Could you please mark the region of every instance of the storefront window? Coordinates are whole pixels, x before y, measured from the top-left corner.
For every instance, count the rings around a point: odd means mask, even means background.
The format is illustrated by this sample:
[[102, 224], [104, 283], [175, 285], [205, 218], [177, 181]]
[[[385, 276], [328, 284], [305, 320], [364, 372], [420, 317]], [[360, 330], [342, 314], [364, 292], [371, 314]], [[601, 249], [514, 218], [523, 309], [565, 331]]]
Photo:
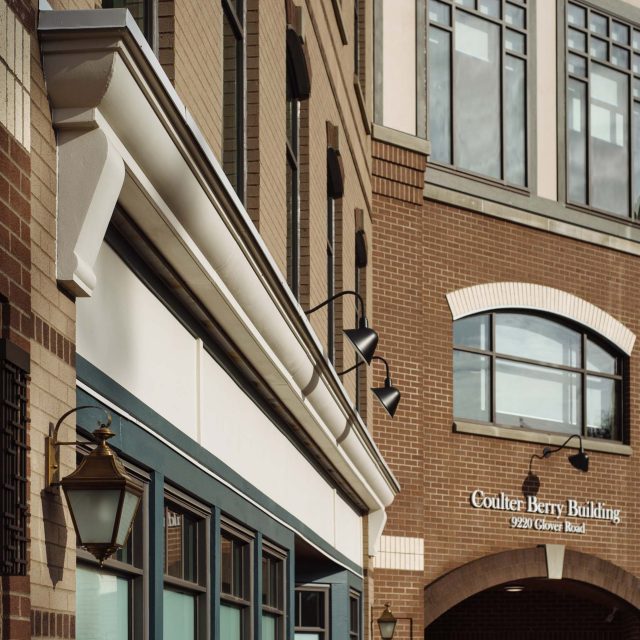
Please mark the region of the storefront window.
[[220, 611], [220, 637], [226, 640], [245, 640], [250, 637], [251, 603], [251, 563], [252, 541], [251, 537], [230, 524], [225, 524], [221, 534], [221, 564], [220, 581], [221, 602]]
[[262, 562], [262, 640], [276, 640], [284, 638], [284, 604], [285, 600], [284, 593], [284, 553], [266, 544], [267, 549], [263, 551]]
[[294, 636], [295, 640], [325, 640], [328, 636], [328, 609], [327, 605], [329, 590], [325, 587], [319, 587], [301, 586], [296, 589], [295, 635]]

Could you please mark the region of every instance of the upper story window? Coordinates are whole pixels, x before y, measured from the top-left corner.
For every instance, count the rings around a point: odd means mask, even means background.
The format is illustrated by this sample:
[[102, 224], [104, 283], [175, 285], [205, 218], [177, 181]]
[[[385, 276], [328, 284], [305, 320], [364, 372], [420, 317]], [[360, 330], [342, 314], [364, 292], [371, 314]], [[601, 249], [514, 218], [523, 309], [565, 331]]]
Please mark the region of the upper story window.
[[430, 0], [428, 4], [428, 103], [429, 135], [432, 147], [431, 160], [482, 176], [523, 187], [527, 185], [527, 33], [528, 11], [526, 0]]
[[245, 150], [246, 144], [245, 121], [245, 104], [246, 100], [245, 79], [245, 50], [246, 44], [244, 0], [222, 0], [223, 14], [223, 113], [222, 162], [224, 171], [241, 201], [245, 201]]
[[622, 441], [622, 403], [623, 359], [615, 350], [587, 331], [551, 318], [528, 313], [494, 312], [464, 318], [454, 322], [454, 417], [522, 428]]
[[640, 147], [640, 30], [633, 29], [630, 25], [585, 6], [568, 2], [566, 20], [566, 57], [567, 177], [567, 199], [570, 203], [587, 206], [607, 213], [638, 218], [640, 214], [640, 158], [636, 150]]

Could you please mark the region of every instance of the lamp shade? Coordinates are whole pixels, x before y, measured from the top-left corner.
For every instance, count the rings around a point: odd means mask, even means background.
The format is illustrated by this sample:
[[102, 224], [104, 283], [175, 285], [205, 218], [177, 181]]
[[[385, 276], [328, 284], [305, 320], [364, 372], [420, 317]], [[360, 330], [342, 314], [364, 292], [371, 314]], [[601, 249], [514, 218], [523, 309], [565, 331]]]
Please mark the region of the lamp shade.
[[567, 457], [573, 467], [583, 472], [588, 472], [589, 462], [589, 458], [587, 454], [581, 449], [578, 453]]
[[103, 425], [93, 433], [98, 446], [84, 459], [75, 472], [62, 479], [61, 484], [67, 499], [79, 544], [93, 554], [101, 564], [118, 549], [125, 545], [143, 493], [142, 486], [136, 482], [127, 474], [121, 461], [105, 441], [115, 434], [107, 427]]
[[399, 390], [391, 385], [391, 379], [386, 378], [384, 387], [380, 388], [373, 388], [371, 389], [391, 418], [393, 418], [401, 398], [401, 394]]
[[344, 331], [345, 336], [349, 339], [359, 356], [369, 365], [375, 353], [378, 342], [378, 334], [372, 329], [368, 327], [366, 317], [361, 317], [358, 329], [348, 329]]
[[379, 619], [377, 621], [382, 639], [385, 640], [392, 640], [397, 622], [397, 619], [393, 615], [390, 609], [390, 605], [387, 603], [383, 612]]

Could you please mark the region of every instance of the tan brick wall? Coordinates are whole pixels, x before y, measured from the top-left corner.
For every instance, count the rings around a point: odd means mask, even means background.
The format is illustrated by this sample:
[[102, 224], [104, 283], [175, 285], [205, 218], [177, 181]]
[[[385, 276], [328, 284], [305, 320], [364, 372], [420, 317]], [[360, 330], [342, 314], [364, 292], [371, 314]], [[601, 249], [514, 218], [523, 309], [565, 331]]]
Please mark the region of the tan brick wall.
[[196, 121], [204, 136], [217, 158], [221, 158], [222, 104], [222, 6], [220, 0], [183, 0], [175, 3], [175, 48], [174, 57], [175, 87], [181, 99]]
[[[374, 434], [381, 451], [400, 481], [402, 491], [389, 509], [385, 535], [425, 538], [425, 572], [375, 569], [376, 606], [387, 600], [396, 604], [395, 615], [411, 615], [420, 631], [422, 622], [424, 587], [435, 579], [467, 562], [499, 551], [555, 543], [603, 558], [638, 576], [640, 561], [636, 552], [640, 515], [633, 483], [638, 470], [635, 457], [590, 452], [591, 466], [587, 476], [573, 469], [561, 453], [534, 466], [542, 482], [539, 498], [561, 502], [568, 498], [600, 500], [622, 509], [623, 521], [617, 526], [589, 519], [585, 535], [555, 534], [509, 528], [507, 512], [471, 509], [468, 494], [477, 487], [491, 494], [503, 491], [520, 498], [531, 454], [542, 452], [539, 445], [452, 432], [452, 318], [445, 294], [463, 287], [497, 281], [527, 282], [560, 289], [602, 308], [637, 334], [640, 329], [635, 275], [640, 263], [635, 257], [431, 201], [420, 201], [419, 156], [384, 145], [376, 145], [374, 164], [374, 276], [375, 323], [385, 337], [385, 351], [393, 363], [393, 376], [404, 396], [393, 422], [374, 405]], [[633, 447], [640, 434], [640, 388], [637, 384], [640, 360], [636, 352], [630, 358], [629, 438]]]
[[[31, 344], [31, 439], [32, 455], [31, 478], [31, 560], [32, 632], [35, 637], [71, 637], [75, 635], [75, 533], [59, 492], [44, 492], [44, 438], [50, 427], [63, 413], [75, 405], [75, 369], [73, 365], [75, 334], [75, 304], [57, 288], [55, 267], [56, 255], [56, 160], [55, 135], [51, 125], [50, 110], [40, 63], [40, 53], [35, 39], [32, 45], [31, 72], [31, 199], [32, 307], [35, 331]], [[75, 453], [70, 447], [61, 447], [62, 474], [67, 475], [75, 466]], [[69, 420], [60, 432], [63, 440], [74, 439], [73, 420]], [[80, 8], [80, 3], [66, 3], [65, 8]], [[93, 4], [85, 2], [84, 9]]]

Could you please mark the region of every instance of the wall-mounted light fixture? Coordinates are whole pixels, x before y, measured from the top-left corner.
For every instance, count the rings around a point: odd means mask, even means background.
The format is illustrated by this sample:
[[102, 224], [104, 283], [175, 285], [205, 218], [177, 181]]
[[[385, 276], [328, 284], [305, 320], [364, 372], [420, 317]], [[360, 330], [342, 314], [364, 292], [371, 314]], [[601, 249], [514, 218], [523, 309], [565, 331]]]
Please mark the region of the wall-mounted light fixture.
[[368, 364], [370, 364], [375, 352], [378, 342], [378, 335], [373, 329], [368, 326], [366, 315], [364, 302], [360, 294], [354, 291], [347, 290], [338, 293], [314, 307], [306, 311], [306, 315], [309, 315], [329, 304], [339, 297], [346, 295], [354, 295], [360, 303], [359, 325], [357, 329], [349, 329], [342, 331], [352, 344], [360, 357]]
[[[385, 603], [383, 612], [377, 620], [378, 626], [382, 640], [392, 640], [394, 635], [397, 623], [400, 620], [408, 620], [409, 624], [410, 640], [413, 640], [413, 619], [410, 617], [395, 617], [391, 611], [389, 603]], [[372, 616], [371, 624], [372, 628], [372, 637], [373, 635], [373, 614]]]
[[71, 514], [79, 545], [85, 548], [96, 557], [101, 566], [108, 557], [126, 544], [143, 492], [143, 487], [126, 473], [123, 463], [109, 446], [106, 441], [115, 435], [110, 428], [111, 416], [105, 411], [107, 418], [106, 423], [99, 423], [99, 428], [92, 433], [97, 447], [83, 460], [75, 471], [61, 480], [57, 480], [59, 467], [57, 456], [59, 446], [82, 444], [77, 442], [61, 442], [57, 440], [59, 428], [66, 417], [79, 410], [86, 409], [105, 410], [100, 407], [84, 406], [77, 407], [65, 413], [57, 422], [46, 442], [47, 488], [62, 485]]
[[[372, 361], [377, 360], [385, 363], [386, 373], [384, 387], [371, 388], [371, 390], [376, 396], [391, 418], [393, 418], [395, 414], [401, 398], [401, 394], [399, 390], [393, 386], [390, 376], [390, 371], [388, 363], [385, 358], [378, 356], [373, 356]], [[340, 377], [354, 370], [364, 363], [359, 362], [344, 371], [337, 373]]]
[[543, 448], [542, 458], [548, 458], [553, 454], [565, 448], [570, 441], [574, 438], [578, 438], [580, 443], [579, 446], [579, 452], [573, 455], [568, 456], [568, 460], [573, 467], [583, 472], [588, 472], [589, 464], [589, 458], [587, 454], [585, 454], [581, 435], [577, 434], [572, 434], [562, 445], [553, 448], [547, 447]]

